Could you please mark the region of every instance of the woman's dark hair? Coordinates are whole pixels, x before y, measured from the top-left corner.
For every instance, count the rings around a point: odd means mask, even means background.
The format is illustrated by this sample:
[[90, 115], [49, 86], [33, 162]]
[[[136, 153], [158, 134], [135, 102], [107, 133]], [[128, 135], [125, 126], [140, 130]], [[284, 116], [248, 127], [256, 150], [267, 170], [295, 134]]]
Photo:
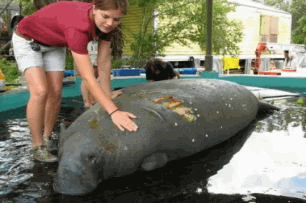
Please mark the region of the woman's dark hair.
[[15, 15], [11, 21], [11, 25], [10, 26], [12, 29], [25, 17], [21, 15], [16, 15], [16, 17]]
[[125, 0], [94, 0], [94, 4], [96, 9], [103, 10], [115, 9], [114, 10], [120, 9], [125, 16], [127, 12], [127, 1]]
[[153, 59], [149, 61], [148, 61], [145, 67], [146, 71], [146, 79], [149, 80], [157, 81], [166, 80], [174, 78], [177, 74], [174, 70], [171, 64], [172, 63], [162, 61], [161, 59]]

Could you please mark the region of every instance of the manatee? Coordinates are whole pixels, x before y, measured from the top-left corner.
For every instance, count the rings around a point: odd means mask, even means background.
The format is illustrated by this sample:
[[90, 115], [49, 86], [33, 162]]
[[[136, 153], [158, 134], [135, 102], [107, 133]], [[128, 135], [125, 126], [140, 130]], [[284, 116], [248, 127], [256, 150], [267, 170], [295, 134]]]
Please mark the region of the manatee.
[[74, 195], [83, 195], [91, 192], [104, 180], [114, 177], [125, 176], [139, 170], [151, 171], [167, 164], [167, 162], [189, 156], [214, 146], [232, 137], [251, 123], [260, 109], [279, 110], [275, 106], [261, 102], [246, 88], [238, 84], [226, 81], [211, 79], [199, 79], [195, 80], [186, 79], [182, 80], [170, 80], [143, 84], [122, 88], [123, 94], [114, 100], [120, 110], [130, 112], [138, 117], [134, 121], [139, 127], [136, 132], [120, 131], [112, 122], [108, 114], [97, 104], [92, 107], [75, 120], [67, 129], [63, 128], [60, 135], [58, 157], [59, 163], [54, 185], [55, 191], [65, 194]]

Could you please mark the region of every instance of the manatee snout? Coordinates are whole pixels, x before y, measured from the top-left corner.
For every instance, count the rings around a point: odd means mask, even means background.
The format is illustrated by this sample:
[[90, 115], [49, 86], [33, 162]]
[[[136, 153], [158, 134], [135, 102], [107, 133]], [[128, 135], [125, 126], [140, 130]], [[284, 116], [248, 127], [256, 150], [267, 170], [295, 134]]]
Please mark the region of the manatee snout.
[[74, 195], [80, 195], [84, 194], [89, 193], [94, 190], [101, 181], [98, 177], [98, 173], [102, 171], [98, 164], [99, 156], [95, 153], [95, 149], [96, 143], [91, 140], [84, 137], [84, 136], [79, 140], [69, 140], [66, 144], [66, 150], [61, 150], [59, 154], [59, 164], [55, 180], [54, 187], [55, 191], [65, 194]]
[[87, 156], [80, 156], [83, 158], [79, 159], [74, 156], [72, 159], [71, 155], [63, 155], [62, 160], [59, 165], [56, 178], [55, 179], [54, 187], [55, 191], [65, 194], [74, 195], [80, 195], [84, 194], [89, 193], [95, 189], [101, 180], [98, 179], [96, 170], [95, 172], [94, 167], [91, 162], [95, 162], [95, 157]]

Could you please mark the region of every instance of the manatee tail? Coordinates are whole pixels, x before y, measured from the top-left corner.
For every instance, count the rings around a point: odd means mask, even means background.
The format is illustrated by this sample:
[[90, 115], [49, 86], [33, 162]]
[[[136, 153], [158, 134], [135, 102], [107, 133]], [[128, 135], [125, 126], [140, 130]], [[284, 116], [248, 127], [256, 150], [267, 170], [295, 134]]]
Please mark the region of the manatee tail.
[[259, 101], [259, 110], [277, 110], [278, 111], [282, 109], [271, 104], [261, 101]]

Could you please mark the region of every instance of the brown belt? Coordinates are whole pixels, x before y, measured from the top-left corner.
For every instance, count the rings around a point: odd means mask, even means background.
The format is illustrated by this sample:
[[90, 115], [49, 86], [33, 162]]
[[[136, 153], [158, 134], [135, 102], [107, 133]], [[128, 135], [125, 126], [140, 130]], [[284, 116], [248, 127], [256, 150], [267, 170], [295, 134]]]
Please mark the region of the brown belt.
[[[32, 38], [28, 37], [28, 36], [23, 34], [19, 32], [17, 28], [19, 27], [16, 27], [15, 30], [14, 29], [16, 35], [27, 40], [33, 40]], [[37, 42], [39, 44], [44, 45], [42, 46], [53, 47], [55, 46], [48, 45], [35, 40], [33, 41]]]

